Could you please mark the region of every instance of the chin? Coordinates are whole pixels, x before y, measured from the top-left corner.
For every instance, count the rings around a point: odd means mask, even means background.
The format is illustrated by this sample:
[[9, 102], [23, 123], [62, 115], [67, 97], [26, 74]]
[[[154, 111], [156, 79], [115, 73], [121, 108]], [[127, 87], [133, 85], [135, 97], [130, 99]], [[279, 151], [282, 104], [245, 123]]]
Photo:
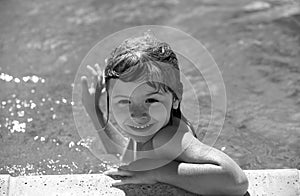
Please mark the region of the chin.
[[142, 142], [143, 143], [148, 141], [155, 135], [153, 134], [154, 135], [145, 136], [141, 136], [129, 134], [127, 132], [127, 134], [129, 137], [137, 142]]

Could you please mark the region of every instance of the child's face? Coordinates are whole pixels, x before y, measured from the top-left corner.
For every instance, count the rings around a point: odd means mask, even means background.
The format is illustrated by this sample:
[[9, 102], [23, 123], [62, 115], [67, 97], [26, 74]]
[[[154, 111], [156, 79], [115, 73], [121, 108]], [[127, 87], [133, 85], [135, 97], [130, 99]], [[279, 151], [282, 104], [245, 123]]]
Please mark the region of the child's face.
[[110, 100], [112, 113], [114, 117], [119, 125], [126, 133], [130, 137], [140, 142], [145, 142], [152, 138], [154, 134], [158, 131], [169, 122], [172, 107], [175, 108], [175, 103], [173, 107], [173, 95], [169, 92], [156, 92], [156, 90], [150, 86], [145, 82], [124, 82], [118, 79], [111, 79], [109, 88]]

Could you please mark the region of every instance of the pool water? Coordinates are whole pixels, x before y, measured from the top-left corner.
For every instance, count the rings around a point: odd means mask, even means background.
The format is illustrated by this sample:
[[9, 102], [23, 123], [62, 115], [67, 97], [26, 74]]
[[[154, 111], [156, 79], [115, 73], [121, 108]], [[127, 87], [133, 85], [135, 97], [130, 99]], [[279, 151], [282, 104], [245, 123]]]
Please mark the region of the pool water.
[[[97, 159], [89, 150], [89, 142], [80, 138], [76, 129], [72, 114], [72, 91], [75, 75], [80, 63], [88, 51], [99, 41], [110, 34], [128, 27], [147, 24], [168, 25], [178, 28], [190, 34], [201, 41], [214, 57], [222, 73], [227, 93], [227, 113], [222, 132], [214, 146], [228, 154], [244, 169], [300, 168], [299, 148], [300, 130], [300, 63], [299, 11], [288, 17], [280, 17], [277, 12], [284, 13], [293, 1], [268, 1], [273, 7], [268, 10], [247, 13], [243, 9], [251, 0], [231, 0], [219, 1], [215, 0], [191, 1], [185, 4], [175, 0], [135, 1], [130, 0], [125, 2], [89, 0], [85, 1], [73, 0], [60, 1], [20, 0], [2, 0], [0, 4], [0, 163], [0, 174], [23, 175], [50, 174], [98, 173], [113, 165], [109, 162]], [[209, 122], [204, 118], [201, 122], [204, 127]], [[192, 80], [199, 76], [191, 74]], [[203, 108], [207, 104], [203, 98]]]

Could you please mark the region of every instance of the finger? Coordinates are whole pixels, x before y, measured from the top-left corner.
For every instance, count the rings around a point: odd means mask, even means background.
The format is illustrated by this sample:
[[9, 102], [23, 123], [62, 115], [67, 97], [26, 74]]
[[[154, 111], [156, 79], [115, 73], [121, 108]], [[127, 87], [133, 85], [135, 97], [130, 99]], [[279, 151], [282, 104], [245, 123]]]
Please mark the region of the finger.
[[108, 170], [103, 172], [103, 174], [107, 175], [111, 175], [113, 173], [117, 171], [117, 169], [115, 168], [111, 169]]
[[113, 169], [103, 172], [103, 174], [108, 175], [115, 176], [113, 175], [124, 176], [133, 176], [133, 173], [132, 173], [128, 171], [116, 169]]
[[87, 65], [87, 69], [89, 69], [94, 76], [97, 76], [98, 74], [96, 70], [92, 67], [89, 65]]
[[94, 88], [96, 89], [98, 84], [98, 76], [94, 75], [93, 78], [93, 79], [92, 83]]
[[92, 96], [93, 93], [94, 95], [96, 91], [94, 87], [92, 86], [93, 87], [89, 88], [89, 92]]
[[119, 170], [129, 170], [129, 166], [127, 165], [123, 165], [119, 167]]
[[89, 91], [88, 88], [89, 90], [88, 85], [87, 78], [84, 76], [81, 77], [81, 81], [82, 89], [83, 93], [89, 93]]
[[104, 93], [106, 90], [106, 88], [102, 88], [101, 93]]
[[124, 185], [123, 181], [125, 180], [121, 181], [123, 180], [115, 180], [112, 182], [112, 186], [117, 186]]
[[94, 65], [96, 70], [98, 74], [102, 74], [102, 71], [100, 65], [97, 63]]
[[112, 183], [113, 186], [117, 186], [129, 184], [141, 184], [141, 183], [138, 179], [134, 178], [126, 178], [124, 179], [118, 180], [114, 180]]
[[92, 67], [88, 65], [90, 70], [92, 71], [93, 75], [93, 79], [94, 83], [98, 83], [102, 85], [103, 81], [102, 76], [102, 72], [100, 67], [99, 64], [95, 64], [94, 67], [96, 68], [92, 68]]
[[102, 82], [97, 82], [96, 85], [97, 93], [99, 93], [95, 96], [98, 97], [96, 96], [100, 97], [100, 95], [104, 93], [106, 90], [105, 86], [102, 84], [100, 83]]
[[102, 75], [101, 80], [102, 87], [103, 86], [105, 86], [105, 82], [104, 75]]

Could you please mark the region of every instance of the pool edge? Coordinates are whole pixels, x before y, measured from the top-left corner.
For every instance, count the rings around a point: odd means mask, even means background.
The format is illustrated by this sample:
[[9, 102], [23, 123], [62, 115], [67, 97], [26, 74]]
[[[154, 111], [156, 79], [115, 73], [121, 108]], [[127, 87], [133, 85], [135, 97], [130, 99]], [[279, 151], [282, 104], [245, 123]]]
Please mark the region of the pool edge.
[[[120, 189], [111, 186], [112, 178], [101, 174], [75, 174], [73, 175], [53, 175], [31, 176], [24, 176], [12, 177], [9, 175], [0, 175], [0, 196], [15, 196], [28, 195], [32, 196], [44, 194], [48, 196], [57, 195], [126, 195], [156, 195], [159, 193], [163, 196], [163, 192], [158, 191], [166, 191], [175, 195], [181, 195], [184, 191], [173, 187], [167, 187], [169, 186], [159, 184], [154, 187], [148, 186], [148, 191], [143, 187], [142, 191], [136, 189], [136, 193], [134, 189], [135, 185], [128, 187], [134, 190]], [[300, 170], [294, 169], [267, 169], [263, 170], [244, 170], [249, 180], [249, 187], [248, 191], [251, 196], [256, 195], [293, 196], [300, 195], [300, 187], [299, 183], [300, 177]], [[192, 195], [194, 194], [185, 193], [185, 195]]]

